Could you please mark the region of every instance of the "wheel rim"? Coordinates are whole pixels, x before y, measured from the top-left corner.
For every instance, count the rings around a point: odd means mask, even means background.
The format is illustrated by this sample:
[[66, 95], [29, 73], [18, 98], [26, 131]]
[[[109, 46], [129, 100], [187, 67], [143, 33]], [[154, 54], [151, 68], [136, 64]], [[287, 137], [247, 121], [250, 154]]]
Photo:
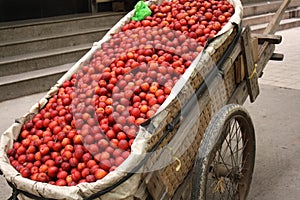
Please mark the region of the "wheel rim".
[[252, 126], [249, 125], [247, 120], [241, 115], [236, 115], [228, 120], [224, 125], [222, 134], [223, 138], [221, 138], [220, 143], [212, 153], [210, 164], [208, 170], [206, 186], [206, 199], [245, 199], [248, 192], [248, 185], [251, 181], [254, 162], [252, 162], [254, 154], [252, 148], [254, 140], [251, 139], [251, 131]]

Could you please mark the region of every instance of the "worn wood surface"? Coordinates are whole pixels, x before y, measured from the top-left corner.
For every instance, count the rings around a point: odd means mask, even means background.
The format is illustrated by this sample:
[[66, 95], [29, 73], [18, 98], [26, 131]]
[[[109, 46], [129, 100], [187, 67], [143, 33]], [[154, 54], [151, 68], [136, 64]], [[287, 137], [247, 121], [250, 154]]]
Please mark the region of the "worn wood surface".
[[246, 80], [248, 89], [248, 93], [250, 97], [251, 102], [254, 102], [259, 93], [258, 78], [258, 76], [256, 70], [256, 63], [254, 63], [253, 51], [251, 35], [251, 31], [249, 26], [247, 26], [244, 30], [242, 34], [242, 44], [241, 42], [242, 48], [243, 56], [245, 63], [245, 68]]
[[253, 57], [254, 63], [257, 63], [259, 58], [258, 57], [258, 48], [259, 50], [258, 38], [253, 38], [251, 33], [252, 47]]
[[[274, 34], [284, 14], [286, 9], [291, 1], [292, 0], [284, 0], [283, 2], [275, 14], [272, 18], [266, 29], [264, 30], [263, 34]], [[268, 41], [264, 42], [259, 50], [259, 54], [258, 55], [260, 59], [265, 59], [263, 60], [267, 59], [262, 56], [266, 55], [266, 51], [267, 47], [269, 49], [268, 45], [274, 46], [274, 44], [270, 44]], [[266, 65], [258, 65], [261, 69], [259, 75], [262, 72], [265, 66]], [[274, 51], [273, 49], [273, 52], [268, 52], [270, 55], [268, 57], [269, 60]], [[260, 61], [260, 63], [263, 63], [265, 61]]]
[[[255, 49], [258, 48], [253, 45], [250, 35], [250, 30], [242, 40], [241, 39], [235, 48], [234, 48], [233, 52], [226, 61], [223, 66], [224, 71], [229, 70], [236, 62], [237, 57], [242, 53], [246, 55], [243, 57], [244, 61], [247, 65], [245, 69], [246, 71], [246, 78], [243, 79], [241, 75], [239, 78], [241, 80], [238, 80], [240, 83], [234, 92], [232, 96], [228, 99], [228, 103], [234, 103], [243, 104], [246, 100], [248, 96], [249, 90], [249, 84], [250, 80], [254, 81], [255, 79], [257, 82], [257, 77], [262, 74], [262, 72], [268, 62], [272, 56], [274, 57], [275, 44], [280, 43], [282, 37], [278, 36], [269, 35], [274, 33], [288, 4], [289, 4], [290, 0], [284, 0], [283, 4], [282, 4], [277, 12], [274, 16], [267, 28], [262, 35], [253, 35], [257, 38], [257, 42], [254, 41], [254, 44], [262, 43], [256, 57], [253, 53], [251, 46], [254, 46]], [[254, 64], [257, 60], [257, 73], [254, 74], [255, 78], [251, 77], [250, 79], [246, 79], [252, 74], [255, 67]], [[254, 92], [252, 97], [254, 101], [258, 94], [258, 90], [254, 89], [249, 92]], [[237, 69], [236, 65], [236, 73], [242, 74], [241, 69]], [[179, 189], [176, 194], [183, 192]], [[169, 198], [163, 195], [165, 198], [162, 199], [167, 199]], [[177, 194], [173, 198], [178, 197]], [[254, 87], [251, 84], [250, 87]], [[247, 53], [244, 52], [247, 51]], [[258, 82], [257, 85], [258, 88]]]
[[243, 62], [244, 63], [242, 55], [238, 56], [238, 57], [234, 64], [235, 68], [235, 73], [236, 77], [235, 78], [236, 84], [239, 84], [244, 78], [244, 66]]
[[254, 38], [257, 38], [258, 42], [258, 44], [263, 44], [264, 42], [268, 42], [273, 44], [277, 44], [281, 43], [282, 39], [282, 36], [281, 35], [265, 34], [257, 34], [253, 33], [250, 35]]
[[246, 82], [246, 80], [245, 80], [241, 82], [238, 86], [229, 100], [228, 99], [228, 104], [232, 104], [233, 103], [241, 105], [243, 105], [246, 100], [248, 96], [248, 92]]
[[284, 57], [284, 55], [280, 53], [273, 53], [270, 59], [271, 60], [278, 61], [282, 61]]
[[272, 18], [270, 22], [264, 31], [263, 34], [273, 34], [275, 33], [278, 26], [284, 14], [286, 9], [291, 1], [292, 0], [283, 0], [283, 2]]
[[257, 74], [260, 76], [261, 75], [263, 70], [267, 64], [271, 57], [275, 49], [275, 45], [273, 44], [268, 44], [265, 49], [261, 54], [258, 61], [257, 66], [258, 66], [257, 69]]
[[[270, 38], [263, 42], [263, 43], [259, 49], [258, 53], [257, 70], [257, 75], [261, 77], [263, 70], [272, 56], [274, 52], [275, 48], [274, 44], [278, 44], [281, 40], [281, 36], [272, 36], [270, 35], [275, 33], [278, 26], [287, 7], [291, 1], [292, 0], [284, 0], [280, 7], [277, 11], [273, 17], [271, 21], [263, 33], [264, 34], [253, 34], [254, 37], [260, 38]], [[248, 95], [247, 94], [247, 88], [246, 79], [239, 84], [231, 98], [229, 99], [228, 103], [234, 103], [243, 104], [246, 100]]]

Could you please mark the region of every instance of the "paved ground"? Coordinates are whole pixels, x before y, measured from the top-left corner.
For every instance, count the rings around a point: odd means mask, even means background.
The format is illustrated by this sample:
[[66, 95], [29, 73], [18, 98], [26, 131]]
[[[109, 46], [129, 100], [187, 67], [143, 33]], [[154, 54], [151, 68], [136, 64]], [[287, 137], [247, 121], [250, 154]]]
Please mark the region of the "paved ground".
[[[255, 125], [257, 144], [256, 162], [253, 180], [249, 196], [249, 200], [298, 200], [300, 195], [300, 175], [299, 171], [300, 161], [300, 73], [300, 62], [298, 58], [300, 55], [300, 43], [298, 39], [300, 32], [300, 27], [278, 32], [283, 35], [283, 43], [277, 47], [278, 52], [286, 53], [284, 62], [270, 62], [267, 67], [263, 77], [260, 81], [260, 85], [261, 93], [254, 104], [246, 103], [245, 105], [252, 117]], [[33, 95], [0, 103], [0, 134], [13, 122], [15, 117], [20, 116], [28, 110], [30, 106], [43, 96], [42, 93]], [[0, 200], [9, 198], [10, 190], [2, 177], [0, 177]]]
[[262, 79], [260, 79], [260, 83], [274, 86], [287, 88], [300, 90], [300, 44], [299, 39], [300, 31], [300, 27], [289, 29], [290, 30], [281, 31], [275, 34], [283, 35], [282, 43], [276, 46], [276, 53], [285, 53], [284, 61], [282, 62], [274, 61], [270, 61], [264, 71], [264, 75]]
[[249, 200], [298, 200], [300, 195], [300, 175], [299, 171], [300, 161], [300, 76], [300, 62], [299, 58], [300, 54], [300, 43], [297, 39], [300, 32], [300, 27], [287, 30], [276, 33], [283, 35], [283, 43], [277, 46], [276, 51], [281, 52], [285, 54], [285, 58], [283, 62], [270, 61], [264, 72], [264, 76], [260, 79], [261, 93], [254, 104], [246, 103], [245, 105], [252, 117], [255, 125], [257, 144], [257, 149], [255, 170], [251, 190], [249, 196]]
[[261, 93], [257, 101], [253, 104], [246, 103], [245, 105], [252, 117], [255, 126], [257, 145], [256, 161], [254, 175], [251, 190], [249, 196], [249, 200], [298, 200], [300, 195], [300, 175], [299, 171], [300, 161], [300, 123], [300, 90], [296, 90], [276, 87], [268, 85], [261, 84]]

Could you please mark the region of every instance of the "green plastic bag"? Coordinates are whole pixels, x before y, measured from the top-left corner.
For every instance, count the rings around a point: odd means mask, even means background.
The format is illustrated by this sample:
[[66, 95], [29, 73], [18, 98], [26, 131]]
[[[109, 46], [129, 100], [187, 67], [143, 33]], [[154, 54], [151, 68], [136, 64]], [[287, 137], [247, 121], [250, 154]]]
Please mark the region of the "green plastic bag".
[[131, 19], [135, 21], [140, 21], [144, 19], [145, 17], [150, 16], [152, 12], [151, 11], [149, 7], [144, 3], [145, 2], [141, 0], [141, 1], [138, 2], [135, 6], [135, 13], [133, 17]]

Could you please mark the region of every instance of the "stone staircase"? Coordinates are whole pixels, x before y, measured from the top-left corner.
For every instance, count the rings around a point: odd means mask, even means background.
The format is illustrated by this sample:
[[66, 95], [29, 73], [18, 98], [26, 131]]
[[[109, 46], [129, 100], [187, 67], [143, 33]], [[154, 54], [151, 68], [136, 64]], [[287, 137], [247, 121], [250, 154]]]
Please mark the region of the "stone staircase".
[[100, 40], [104, 35], [125, 13], [123, 12], [109, 12], [90, 15], [65, 16], [62, 18], [51, 18], [40, 20], [35, 20], [0, 24], [0, 101], [14, 98], [39, 92], [47, 91], [64, 73], [92, 47], [93, 42]]
[[[77, 61], [91, 48], [93, 42], [100, 40], [102, 37], [125, 13], [119, 12], [109, 13], [102, 13], [91, 15], [70, 16], [62, 18], [55, 18], [32, 21], [15, 22], [15, 24], [0, 24], [0, 101], [6, 100], [35, 93], [46, 91]], [[281, 1], [273, 1], [270, 3], [260, 3], [244, 5], [244, 14], [243, 25], [250, 25], [253, 32], [262, 32], [274, 13], [279, 8]], [[292, 1], [281, 22], [279, 30], [300, 26], [300, 0], [292, 0]]]
[[[280, 6], [282, 2], [283, 1], [275, 1], [271, 2], [268, 2], [252, 4], [242, 6], [244, 7], [243, 16], [244, 14], [243, 22], [243, 26], [249, 25], [251, 28], [252, 32], [258, 33], [262, 33], [262, 32], [266, 27], [274, 14]], [[300, 26], [300, 1], [298, 0], [292, 0], [284, 14], [277, 31], [291, 28]]]

